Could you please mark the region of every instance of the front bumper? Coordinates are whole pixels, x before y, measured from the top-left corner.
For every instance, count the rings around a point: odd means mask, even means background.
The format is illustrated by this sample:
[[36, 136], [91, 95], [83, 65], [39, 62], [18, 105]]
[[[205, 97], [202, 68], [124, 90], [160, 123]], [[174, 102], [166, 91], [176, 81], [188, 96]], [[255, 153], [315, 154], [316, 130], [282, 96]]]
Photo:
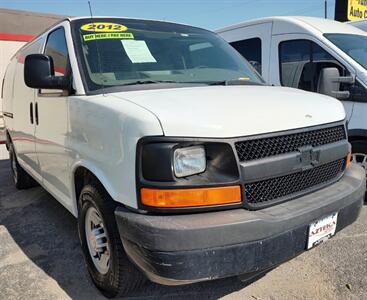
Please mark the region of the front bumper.
[[365, 171], [357, 165], [352, 164], [339, 181], [323, 189], [279, 205], [256, 211], [250, 211], [243, 209], [185, 215], [157, 216], [138, 214], [119, 207], [115, 213], [120, 235], [126, 252], [129, 257], [147, 276], [152, 281], [168, 285], [184, 284], [262, 271], [273, 267], [305, 251], [307, 242], [309, 224], [316, 220], [334, 212], [339, 212], [338, 217], [337, 232], [352, 223], [357, 219], [363, 202], [365, 190]]

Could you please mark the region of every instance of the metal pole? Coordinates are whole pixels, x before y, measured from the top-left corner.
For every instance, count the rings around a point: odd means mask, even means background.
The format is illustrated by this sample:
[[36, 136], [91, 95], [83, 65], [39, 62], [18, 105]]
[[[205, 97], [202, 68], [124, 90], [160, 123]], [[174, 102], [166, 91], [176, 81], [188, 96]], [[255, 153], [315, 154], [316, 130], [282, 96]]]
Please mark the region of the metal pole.
[[325, 19], [327, 19], [327, 8], [328, 8], [327, 4], [327, 0], [325, 0], [324, 3], [325, 15]]

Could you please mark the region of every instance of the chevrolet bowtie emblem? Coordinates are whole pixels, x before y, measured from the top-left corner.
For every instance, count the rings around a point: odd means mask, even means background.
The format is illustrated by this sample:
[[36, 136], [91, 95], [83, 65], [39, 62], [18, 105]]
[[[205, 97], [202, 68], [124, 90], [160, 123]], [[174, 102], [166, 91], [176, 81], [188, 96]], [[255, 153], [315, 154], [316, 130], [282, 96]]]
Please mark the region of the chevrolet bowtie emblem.
[[320, 151], [315, 151], [313, 147], [311, 146], [306, 146], [298, 149], [298, 150], [300, 153], [299, 160], [300, 158], [300, 163], [301, 167], [303, 170], [311, 168], [318, 164]]

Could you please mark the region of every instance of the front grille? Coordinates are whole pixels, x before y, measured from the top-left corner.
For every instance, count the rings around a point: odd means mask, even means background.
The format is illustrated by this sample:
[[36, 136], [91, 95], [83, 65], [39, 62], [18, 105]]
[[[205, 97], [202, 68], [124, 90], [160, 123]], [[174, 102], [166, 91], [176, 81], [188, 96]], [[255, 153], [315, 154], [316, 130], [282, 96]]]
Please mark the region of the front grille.
[[247, 184], [244, 185], [245, 191], [245, 201], [251, 205], [266, 205], [270, 201], [274, 202], [283, 200], [284, 197], [291, 198], [300, 194], [300, 192], [305, 193], [320, 185], [325, 184], [334, 180], [344, 171], [345, 165], [345, 159], [341, 159], [304, 171], [270, 179]]
[[236, 142], [235, 145], [237, 152], [240, 161], [248, 161], [296, 151], [301, 147], [311, 145], [314, 147], [336, 142], [346, 139], [345, 129], [343, 125], [342, 125], [332, 127], [290, 134], [271, 137], [251, 140]]

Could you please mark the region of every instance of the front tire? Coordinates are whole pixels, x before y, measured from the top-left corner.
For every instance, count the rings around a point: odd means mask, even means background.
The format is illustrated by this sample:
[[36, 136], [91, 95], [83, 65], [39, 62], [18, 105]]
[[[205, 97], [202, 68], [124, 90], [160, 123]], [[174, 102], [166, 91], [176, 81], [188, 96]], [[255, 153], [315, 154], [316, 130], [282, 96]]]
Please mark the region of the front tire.
[[99, 183], [92, 183], [87, 185], [82, 189], [79, 200], [79, 210], [78, 225], [80, 242], [89, 273], [96, 287], [107, 297], [125, 296], [143, 284], [146, 279], [129, 260], [123, 248], [115, 219], [114, 212], [116, 205], [108, 194]]
[[11, 143], [10, 142], [9, 149], [9, 156], [11, 165], [11, 169], [13, 177], [14, 182], [17, 189], [25, 189], [33, 187], [37, 185], [36, 181], [19, 165], [14, 148], [13, 144]]

